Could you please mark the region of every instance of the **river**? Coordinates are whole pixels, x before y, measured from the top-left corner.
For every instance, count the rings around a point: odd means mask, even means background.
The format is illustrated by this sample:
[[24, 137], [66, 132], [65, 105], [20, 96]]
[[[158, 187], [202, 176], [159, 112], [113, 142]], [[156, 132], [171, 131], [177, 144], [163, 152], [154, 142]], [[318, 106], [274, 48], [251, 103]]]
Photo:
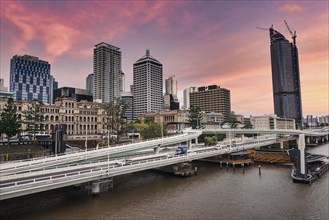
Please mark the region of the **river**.
[[[329, 172], [311, 185], [293, 184], [291, 177], [291, 167], [266, 164], [261, 164], [261, 177], [258, 171], [258, 164], [246, 167], [244, 174], [241, 168], [225, 170], [226, 168], [220, 169], [219, 165], [199, 162], [194, 164], [198, 167], [198, 175], [186, 178], [160, 174], [152, 171], [145, 171], [114, 178], [114, 188], [96, 197], [88, 196], [84, 191], [74, 190], [70, 187], [9, 200], [1, 201], [0, 206], [0, 218], [13, 220], [20, 219], [37, 219], [41, 220], [62, 219], [88, 220], [93, 219], [103, 220], [110, 219], [247, 219], [328, 219], [329, 195]], [[309, 152], [329, 155], [329, 143], [308, 150]]]

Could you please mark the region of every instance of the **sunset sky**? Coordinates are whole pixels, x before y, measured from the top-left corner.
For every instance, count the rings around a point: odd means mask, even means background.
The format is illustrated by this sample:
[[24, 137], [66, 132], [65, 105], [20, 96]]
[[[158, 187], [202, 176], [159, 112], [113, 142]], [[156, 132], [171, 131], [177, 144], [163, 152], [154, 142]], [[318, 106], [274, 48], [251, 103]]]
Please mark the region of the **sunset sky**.
[[51, 63], [51, 73], [59, 83], [59, 87], [67, 86], [85, 88], [85, 77], [93, 71], [93, 48], [97, 43], [106, 42], [122, 49], [122, 69], [126, 76], [124, 89], [129, 90], [133, 76], [133, 63], [146, 54], [145, 50], [150, 48], [150, 53], [164, 65], [164, 79], [172, 75], [176, 76], [178, 82], [179, 96], [182, 105], [182, 92], [188, 85], [199, 86], [216, 84], [231, 90], [232, 110], [244, 116], [270, 114], [274, 112], [272, 91], [269, 32], [256, 29], [256, 26], [267, 28], [273, 24], [274, 28], [291, 40], [291, 36], [284, 24], [284, 19], [297, 33], [297, 45], [299, 52], [303, 115], [311, 114], [320, 116], [329, 114], [328, 43], [329, 39], [328, 20], [328, 1], [63, 1], [23, 1], [1, 0], [1, 24], [0, 28], [1, 38], [1, 61], [0, 78], [5, 78], [5, 85], [9, 86], [9, 69], [10, 59], [16, 54], [22, 55], [29, 54]]

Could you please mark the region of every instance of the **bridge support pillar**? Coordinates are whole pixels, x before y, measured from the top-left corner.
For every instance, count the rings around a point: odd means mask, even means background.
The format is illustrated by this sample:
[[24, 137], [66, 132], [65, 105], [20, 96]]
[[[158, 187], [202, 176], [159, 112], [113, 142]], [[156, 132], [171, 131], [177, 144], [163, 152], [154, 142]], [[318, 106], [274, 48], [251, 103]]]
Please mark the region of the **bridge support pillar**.
[[283, 141], [280, 141], [280, 148], [283, 149], [284, 145]]
[[300, 172], [302, 175], [306, 175], [306, 168], [305, 151], [305, 134], [300, 134], [299, 137], [298, 144], [298, 148], [300, 152]]
[[192, 149], [192, 141], [190, 140], [187, 141], [188, 149]]
[[159, 147], [154, 148], [154, 152], [157, 154], [159, 154], [160, 150], [160, 145], [157, 146]]
[[198, 136], [195, 140], [195, 145], [198, 145]]
[[91, 190], [92, 195], [94, 196], [99, 194], [100, 192], [100, 183], [98, 182], [93, 182]]

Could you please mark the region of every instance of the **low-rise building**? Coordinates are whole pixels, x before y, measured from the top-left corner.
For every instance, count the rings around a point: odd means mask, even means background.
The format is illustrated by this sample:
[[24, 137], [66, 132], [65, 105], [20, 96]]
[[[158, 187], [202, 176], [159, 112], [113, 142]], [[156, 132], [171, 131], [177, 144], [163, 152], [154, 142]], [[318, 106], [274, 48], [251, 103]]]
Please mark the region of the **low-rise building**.
[[329, 115], [325, 115], [327, 116], [320, 116], [319, 119], [319, 124], [329, 124]]
[[163, 123], [167, 125], [168, 130], [179, 130], [184, 129], [187, 125], [188, 124], [187, 111], [181, 110], [163, 110], [165, 111], [153, 112], [146, 113], [144, 114], [139, 116], [138, 118], [140, 122], [144, 123], [148, 121], [151, 121], [155, 123]]
[[[56, 100], [55, 104], [42, 104], [40, 105], [42, 117], [42, 123], [41, 127], [42, 133], [50, 134], [53, 127], [57, 125], [62, 124], [66, 125], [66, 130], [68, 139], [74, 139], [81, 138], [81, 136], [92, 135], [97, 136], [107, 134], [107, 130], [105, 122], [106, 114], [103, 107], [104, 105], [100, 103], [83, 101], [79, 102], [72, 98], [61, 98]], [[17, 100], [13, 102], [16, 106], [17, 110], [18, 119], [24, 121], [24, 113], [28, 108], [30, 101], [22, 100]], [[0, 112], [2, 111], [7, 103], [7, 98], [0, 98]], [[23, 122], [21, 128], [22, 132], [26, 131], [26, 126]]]
[[203, 119], [201, 123], [201, 127], [205, 126], [209, 129], [215, 129], [220, 127], [221, 123], [225, 122], [224, 121], [224, 117], [222, 113], [210, 112], [208, 113], [203, 113]]
[[295, 120], [293, 119], [284, 118], [280, 118], [275, 115], [266, 115], [262, 116], [250, 116], [250, 120], [252, 125], [254, 129], [296, 129], [295, 122]]

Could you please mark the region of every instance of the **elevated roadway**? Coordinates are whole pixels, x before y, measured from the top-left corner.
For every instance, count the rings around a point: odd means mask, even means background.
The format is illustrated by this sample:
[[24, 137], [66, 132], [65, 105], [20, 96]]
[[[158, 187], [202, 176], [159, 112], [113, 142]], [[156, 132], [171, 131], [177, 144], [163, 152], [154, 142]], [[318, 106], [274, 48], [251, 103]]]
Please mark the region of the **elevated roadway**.
[[243, 144], [238, 144], [233, 147], [221, 146], [194, 149], [189, 153], [182, 155], [175, 155], [171, 153], [161, 154], [156, 154], [152, 157], [139, 158], [135, 158], [127, 160], [115, 160], [101, 161], [88, 164], [62, 167], [57, 169], [53, 169], [29, 172], [13, 175], [1, 176], [0, 185], [0, 200], [21, 196], [44, 191], [87, 182], [100, 180], [106, 178], [155, 168], [198, 159], [224, 154], [236, 152], [243, 150], [255, 148], [272, 144], [276, 142], [276, 138], [272, 138]]
[[287, 135], [298, 135], [303, 134], [306, 136], [327, 136], [329, 135], [329, 131], [325, 130], [300, 130], [280, 129], [224, 129], [220, 128], [216, 129], [208, 129], [206, 128], [201, 130], [203, 135], [204, 134], [225, 134], [231, 132], [231, 133], [240, 134], [268, 134]]
[[[225, 146], [220, 146], [204, 149], [194, 150], [185, 155], [162, 155], [158, 154], [153, 158], [145, 158], [136, 162], [129, 163], [110, 160], [104, 161], [102, 158], [129, 152], [134, 152], [149, 149], [157, 149], [161, 147], [175, 145], [186, 141], [190, 146], [192, 140], [196, 139], [202, 134], [234, 133], [247, 134], [265, 134], [288, 135], [299, 135], [299, 145], [303, 148], [305, 144], [302, 140], [307, 136], [326, 136], [327, 139], [329, 131], [285, 130], [235, 129], [203, 129], [190, 131], [174, 136], [158, 139], [112, 147], [59, 156], [41, 158], [4, 163], [0, 164], [0, 200], [16, 197], [58, 188], [102, 179], [119, 175], [160, 167], [192, 160], [200, 159], [223, 154], [236, 152], [247, 149], [251, 149], [276, 143], [277, 141], [276, 137], [271, 137], [262, 140], [258, 139], [231, 147]], [[79, 164], [80, 161], [85, 161], [85, 164]], [[91, 163], [88, 163], [89, 160], [95, 160]]]
[[111, 155], [118, 155], [124, 153], [138, 151], [148, 149], [163, 147], [173, 145], [178, 143], [187, 142], [193, 140], [197, 138], [201, 135], [201, 131], [193, 131], [173, 136], [156, 139], [147, 140], [142, 142], [126, 144], [112, 147], [91, 150], [90, 151], [79, 152], [57, 156], [57, 155], [31, 159], [29, 160], [25, 160], [5, 162], [0, 164], [1, 175], [7, 175], [20, 172], [37, 170], [43, 168], [81, 161], [86, 160], [95, 159]]

